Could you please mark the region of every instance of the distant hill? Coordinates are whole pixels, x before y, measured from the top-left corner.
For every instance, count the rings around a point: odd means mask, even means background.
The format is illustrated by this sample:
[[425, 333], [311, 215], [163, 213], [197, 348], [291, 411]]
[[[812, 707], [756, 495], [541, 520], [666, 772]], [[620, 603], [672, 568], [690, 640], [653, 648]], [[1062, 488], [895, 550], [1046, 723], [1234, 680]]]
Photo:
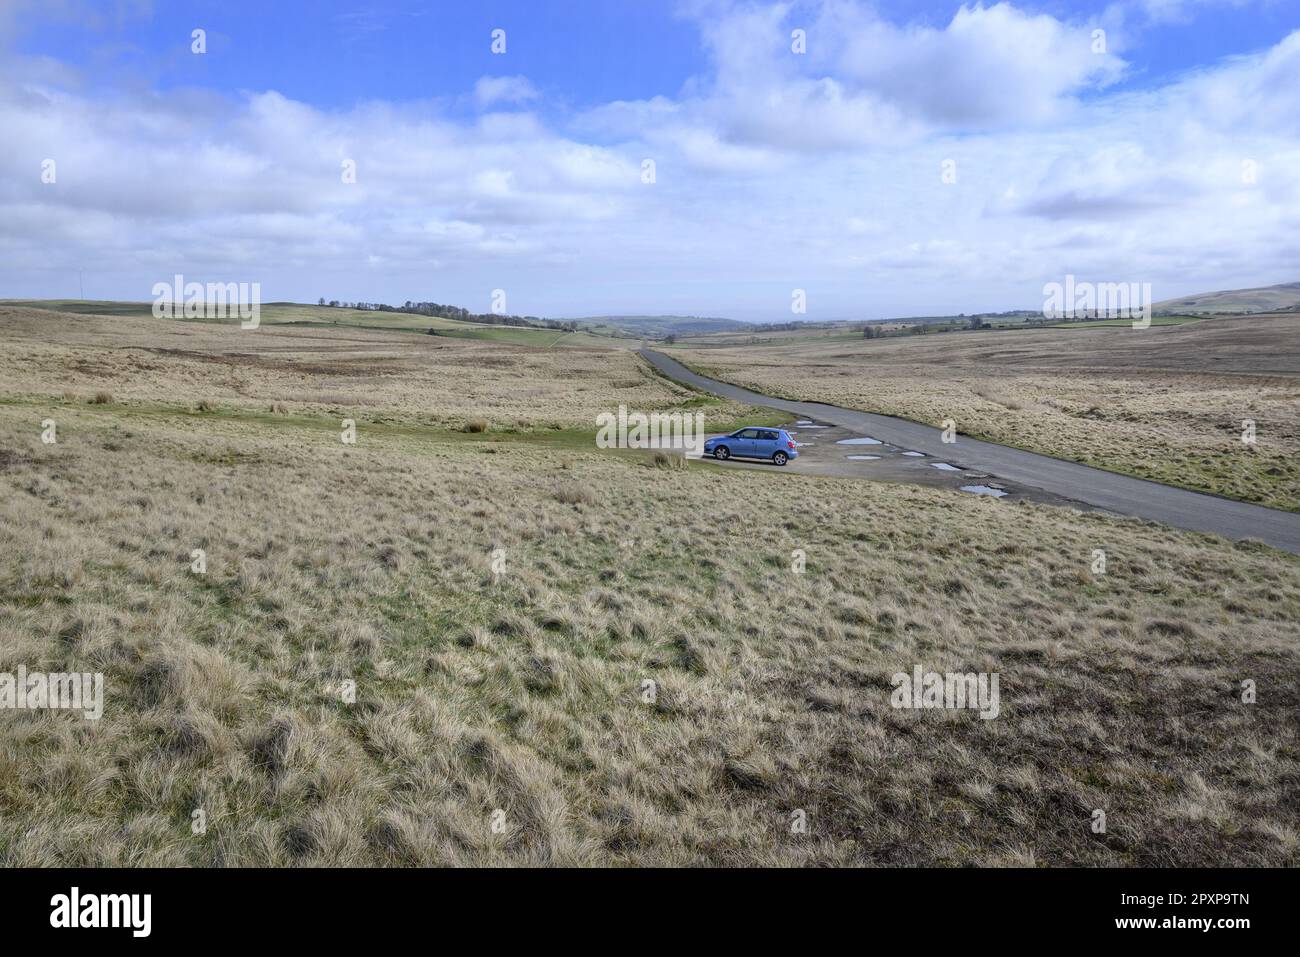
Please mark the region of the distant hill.
[[[263, 326], [283, 325], [333, 327], [343, 326], [434, 335], [549, 348], [585, 347], [594, 348], [634, 348], [636, 339], [628, 337], [616, 339], [590, 334], [567, 323], [562, 327], [541, 325], [545, 321], [495, 324], [392, 310], [357, 309], [342, 305], [332, 306], [276, 302], [261, 304], [259, 320]], [[7, 307], [29, 308], [85, 315], [153, 319], [153, 303], [147, 302], [0, 299], [0, 309]], [[198, 322], [237, 321], [214, 319], [194, 319]]]
[[1154, 303], [1153, 311], [1159, 312], [1200, 313], [1252, 313], [1276, 311], [1290, 311], [1300, 309], [1300, 281], [1264, 287], [1211, 292]]
[[688, 316], [601, 316], [581, 318], [573, 321], [599, 332], [603, 326], [623, 333], [655, 338], [661, 338], [670, 334], [681, 335], [693, 335], [740, 330], [752, 328], [752, 324], [732, 319]]
[[969, 313], [959, 314], [897, 317], [878, 320], [871, 320], [869, 324], [894, 324], [898, 325], [935, 324], [964, 324], [977, 317], [990, 325], [1001, 323], [1021, 324], [1028, 320], [1040, 318], [1042, 313], [1036, 310], [1010, 310], [1001, 312]]

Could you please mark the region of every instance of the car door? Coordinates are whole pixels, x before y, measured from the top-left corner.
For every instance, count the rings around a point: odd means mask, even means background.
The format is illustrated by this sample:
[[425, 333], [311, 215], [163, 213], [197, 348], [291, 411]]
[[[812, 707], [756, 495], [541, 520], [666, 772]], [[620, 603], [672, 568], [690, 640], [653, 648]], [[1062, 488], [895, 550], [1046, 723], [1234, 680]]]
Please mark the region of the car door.
[[779, 448], [778, 433], [774, 430], [763, 430], [759, 429], [754, 446], [754, 450], [752, 454], [756, 457], [770, 459]]
[[737, 434], [733, 454], [743, 456], [753, 456], [756, 454], [755, 447], [757, 442], [758, 430], [750, 428], [742, 430]]

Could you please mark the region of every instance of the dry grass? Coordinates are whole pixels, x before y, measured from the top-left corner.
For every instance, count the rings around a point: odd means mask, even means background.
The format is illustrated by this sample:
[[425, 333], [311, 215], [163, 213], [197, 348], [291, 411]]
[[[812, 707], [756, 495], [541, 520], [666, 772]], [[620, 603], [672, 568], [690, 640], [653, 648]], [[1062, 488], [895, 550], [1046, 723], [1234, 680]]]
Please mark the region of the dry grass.
[[[683, 398], [614, 356], [563, 358], [415, 336], [409, 354], [380, 335], [286, 330], [256, 347], [194, 338], [181, 323], [163, 330], [188, 345], [181, 351], [148, 351], [146, 331], [52, 320], [42, 341], [25, 317], [0, 319], [14, 345], [0, 360], [0, 669], [103, 672], [106, 714], [98, 723], [56, 711], [0, 711], [0, 865], [428, 865], [430, 864], [1300, 864], [1300, 558], [1103, 515], [966, 498], [954, 492], [693, 465], [663, 467], [652, 456], [597, 451], [591, 434], [466, 435], [457, 430], [490, 406], [492, 421], [537, 422], [537, 409], [564, 423], [631, 394]], [[890, 708], [890, 675], [915, 666], [1001, 674], [1001, 717]], [[338, 416], [308, 399], [294, 399], [295, 416], [269, 415], [284, 391], [311, 395], [348, 388], [362, 355], [384, 369], [350, 395], [373, 415], [359, 416], [356, 445], [340, 443]], [[84, 390], [111, 381], [120, 401], [100, 408], [59, 398], [72, 384]], [[40, 440], [43, 419], [58, 420], [58, 444]], [[1092, 576], [1093, 549], [1110, 556], [1105, 576]], [[1092, 811], [1107, 811], [1107, 834], [1090, 832]], [[443, 380], [463, 362], [465, 395]], [[218, 411], [195, 415], [200, 396], [216, 396]], [[1241, 681], [1255, 680], [1255, 705], [1240, 701]], [[807, 834], [791, 833], [791, 814], [804, 811]], [[206, 553], [207, 573], [190, 571], [194, 550]], [[194, 811], [207, 815], [205, 833], [194, 833]], [[192, 335], [240, 335], [208, 326]]]
[[[7, 336], [0, 357], [0, 380], [6, 394], [40, 398], [105, 389], [94, 401], [133, 403], [177, 403], [192, 409], [199, 397], [234, 412], [290, 406], [304, 416], [333, 415], [371, 421], [408, 423], [454, 429], [483, 421], [504, 430], [594, 428], [595, 416], [624, 404], [633, 409], [666, 411], [695, 395], [653, 373], [626, 349], [544, 349], [531, 346], [338, 327], [326, 329], [267, 326], [247, 332], [234, 325], [161, 321], [147, 318], [80, 316], [42, 310], [0, 306], [0, 325]], [[721, 418], [738, 415], [741, 407], [719, 404], [709, 410]]]
[[[59, 444], [42, 446], [31, 406], [0, 403], [0, 667], [104, 672], [108, 688], [103, 721], [32, 711], [0, 713], [0, 861], [6, 865], [849, 864], [1293, 864], [1297, 859], [1300, 702], [1300, 559], [1131, 521], [971, 499], [939, 491], [733, 470], [648, 468], [645, 458], [515, 441], [486, 456], [480, 440], [382, 425], [363, 427], [355, 447], [339, 443], [334, 420], [237, 419], [141, 409], [60, 409]], [[1000, 672], [1002, 716], [892, 710], [889, 676], [912, 667]], [[1108, 575], [1090, 575], [1091, 550], [1109, 552]], [[1243, 678], [1258, 682], [1258, 704], [1238, 700]], [[1090, 833], [1093, 809], [1107, 810], [1108, 833]], [[190, 573], [193, 549], [207, 552], [207, 574]], [[808, 834], [790, 833], [793, 811], [807, 812]], [[791, 571], [793, 549], [806, 551], [806, 572]], [[207, 833], [191, 831], [196, 809], [207, 813]]]
[[596, 496], [590, 488], [572, 481], [565, 481], [558, 486], [555, 492], [555, 501], [571, 505], [594, 505], [597, 500]]
[[[1255, 317], [1135, 330], [1127, 327], [942, 334], [881, 340], [825, 341], [823, 336], [791, 337], [783, 344], [748, 348], [678, 349], [672, 353], [699, 370], [736, 383], [792, 398], [817, 400], [939, 425], [951, 418], [963, 433], [1164, 482], [1282, 508], [1300, 511], [1300, 316]], [[1253, 445], [1241, 442], [1244, 420], [1256, 422], [1257, 440]]]
[[684, 453], [656, 450], [651, 454], [651, 462], [655, 468], [681, 470], [688, 468], [688, 460]]

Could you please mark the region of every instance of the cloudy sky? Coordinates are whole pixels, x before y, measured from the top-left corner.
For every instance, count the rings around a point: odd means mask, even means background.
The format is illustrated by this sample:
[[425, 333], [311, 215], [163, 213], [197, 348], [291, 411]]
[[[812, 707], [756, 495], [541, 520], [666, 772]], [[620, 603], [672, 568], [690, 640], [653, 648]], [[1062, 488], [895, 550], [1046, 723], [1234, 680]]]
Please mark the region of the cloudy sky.
[[[153, 284], [181, 272], [188, 280], [261, 282], [263, 300], [436, 300], [488, 312], [493, 289], [506, 290], [508, 312], [552, 316], [668, 312], [787, 321], [794, 289], [806, 290], [808, 320], [1040, 307], [1046, 281], [1151, 281], [1156, 298], [1300, 279], [1300, 5], [1290, 0], [1060, 0], [990, 4], [849, 0], [772, 3], [735, 0], [529, 0], [467, 3], [84, 0], [0, 0], [0, 297], [150, 299]], [[493, 31], [504, 31], [504, 52], [493, 52]]]

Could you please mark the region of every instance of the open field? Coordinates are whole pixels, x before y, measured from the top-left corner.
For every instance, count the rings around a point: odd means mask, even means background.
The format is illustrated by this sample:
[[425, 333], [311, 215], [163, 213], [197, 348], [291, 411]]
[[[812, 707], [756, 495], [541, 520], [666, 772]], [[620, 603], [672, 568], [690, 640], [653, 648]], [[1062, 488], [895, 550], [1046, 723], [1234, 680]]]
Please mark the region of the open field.
[[[321, 328], [346, 327], [425, 334], [436, 329], [436, 335], [547, 348], [633, 348], [640, 343], [637, 339], [590, 334], [585, 332], [567, 333], [549, 329], [477, 323], [411, 314], [291, 303], [269, 303], [261, 306], [259, 320], [264, 325], [291, 325]], [[0, 309], [13, 308], [51, 310], [64, 313], [154, 320], [152, 302], [113, 302], [72, 300], [0, 300]], [[208, 320], [213, 324], [234, 324], [233, 320]], [[205, 320], [193, 319], [187, 322], [201, 322]]]
[[693, 349], [762, 346], [784, 346], [793, 343], [809, 344], [815, 342], [823, 344], [852, 342], [862, 338], [862, 332], [846, 327], [788, 330], [768, 330], [761, 327], [741, 332], [729, 332], [679, 338], [676, 343], [660, 343], [660, 347], [671, 349]]
[[[552, 352], [401, 336], [403, 360], [382, 332], [264, 329], [256, 345], [223, 327], [82, 318], [41, 326], [59, 340], [41, 342], [31, 315], [7, 309], [0, 431], [0, 667], [104, 673], [104, 719], [47, 711], [0, 711], [0, 864], [485, 864], [1299, 864], [1300, 558], [1098, 514], [964, 497], [956, 492], [709, 466], [658, 468], [645, 455], [597, 451], [579, 423], [596, 407], [690, 401], [622, 353]], [[890, 677], [913, 668], [999, 673], [1001, 714], [892, 709]], [[373, 363], [356, 387], [358, 442], [344, 446], [327, 396]], [[453, 425], [474, 414], [531, 428], [518, 434], [459, 434]], [[467, 373], [447, 385], [434, 374], [461, 362]], [[1111, 556], [1104, 576], [1089, 571], [1097, 547]], [[114, 400], [90, 405], [85, 394], [111, 384]], [[40, 442], [44, 419], [57, 421], [58, 443]], [[1106, 834], [1090, 830], [1095, 809], [1107, 811]], [[1256, 704], [1240, 700], [1245, 679], [1259, 688]], [[206, 552], [206, 572], [191, 572], [194, 549]], [[791, 833], [795, 812], [806, 812], [807, 833]], [[199, 415], [194, 404], [215, 395], [218, 409]]]
[[[938, 426], [951, 418], [961, 433], [1167, 483], [1290, 510], [1300, 510], [1300, 315], [1211, 320], [1139, 330], [1129, 327], [977, 332], [830, 343], [815, 338], [770, 348], [675, 348], [671, 354], [705, 374], [787, 398], [823, 401], [863, 410], [900, 416]], [[1242, 442], [1244, 421], [1255, 421], [1256, 443]]]
[[67, 390], [88, 401], [101, 391], [121, 402], [164, 403], [191, 410], [202, 400], [226, 409], [267, 412], [276, 405], [280, 414], [335, 415], [370, 421], [394, 421], [455, 429], [480, 418], [496, 429], [571, 428], [594, 429], [595, 415], [624, 403], [631, 407], [671, 410], [684, 403], [724, 422], [741, 414], [740, 408], [712, 402], [654, 374], [631, 353], [620, 349], [545, 349], [501, 342], [413, 335], [367, 329], [275, 326], [243, 331], [237, 325], [121, 317], [77, 316], [51, 311], [0, 306], [5, 348], [0, 355], [0, 377], [6, 394], [55, 397]]
[[[1129, 318], [1116, 319], [1090, 319], [1083, 321], [1067, 321], [1053, 324], [1048, 328], [1085, 329], [1107, 327], [1115, 327], [1132, 328], [1133, 319]], [[1203, 321], [1207, 316], [1185, 315], [1158, 315], [1150, 317], [1150, 325], [1155, 326], [1180, 325], [1192, 322]]]
[[1163, 301], [1155, 304], [1156, 308], [1165, 311], [1184, 311], [1200, 313], [1236, 313], [1251, 312], [1256, 313], [1287, 310], [1293, 311], [1300, 307], [1300, 283], [1293, 282], [1254, 288], [1218, 291]]
[[[863, 339], [862, 324], [844, 322], [822, 325], [811, 324], [793, 329], [771, 329], [761, 326], [748, 329], [678, 337], [674, 343], [661, 343], [662, 347], [672, 349], [709, 349], [730, 347], [827, 345], [853, 342]], [[967, 329], [969, 321], [966, 317], [949, 316], [875, 322], [868, 324], [882, 335], [887, 336], [922, 327], [928, 336]], [[988, 318], [984, 320], [988, 330], [1025, 330], [1031, 328], [1063, 328], [1080, 330], [1118, 326], [1131, 327], [1130, 319], [1093, 319], [1064, 321], [1047, 325], [1030, 326], [1023, 315]], [[1206, 315], [1160, 315], [1151, 317], [1151, 326], [1177, 325], [1205, 320]]]

